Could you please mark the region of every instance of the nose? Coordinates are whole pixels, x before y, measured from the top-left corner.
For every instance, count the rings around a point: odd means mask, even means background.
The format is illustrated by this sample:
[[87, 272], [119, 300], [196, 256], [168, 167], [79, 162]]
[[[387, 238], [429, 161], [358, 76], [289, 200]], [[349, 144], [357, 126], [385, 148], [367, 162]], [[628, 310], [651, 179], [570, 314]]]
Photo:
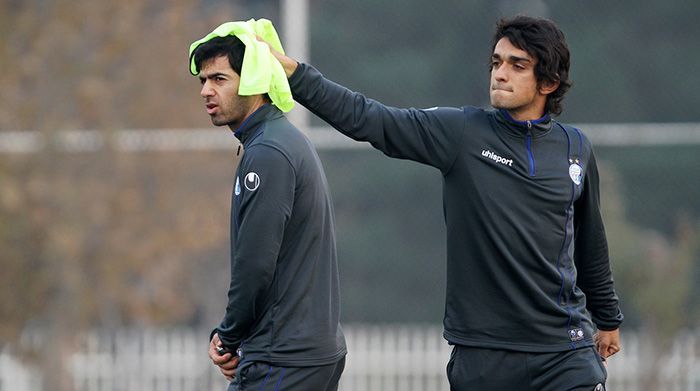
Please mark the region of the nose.
[[202, 85], [201, 92], [200, 90], [200, 95], [205, 98], [210, 97], [214, 95], [214, 91], [210, 84], [209, 80], [206, 80]]
[[507, 74], [505, 70], [506, 67], [502, 64], [495, 66], [492, 68], [492, 72], [493, 78], [497, 81], [501, 82], [507, 80]]

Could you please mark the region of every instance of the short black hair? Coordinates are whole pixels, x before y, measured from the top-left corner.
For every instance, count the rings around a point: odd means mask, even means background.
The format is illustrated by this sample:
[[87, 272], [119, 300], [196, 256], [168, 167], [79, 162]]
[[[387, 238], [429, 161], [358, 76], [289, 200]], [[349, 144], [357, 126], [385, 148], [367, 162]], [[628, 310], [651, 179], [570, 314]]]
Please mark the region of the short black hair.
[[224, 56], [228, 58], [231, 67], [240, 77], [245, 50], [245, 46], [239, 38], [232, 35], [224, 37], [216, 37], [198, 46], [193, 53], [195, 66], [198, 72], [201, 71], [202, 64], [206, 61], [217, 57]]
[[565, 94], [572, 84], [569, 79], [570, 53], [563, 33], [552, 20], [519, 15], [509, 19], [504, 18], [498, 21], [493, 39], [492, 53], [499, 40], [505, 37], [515, 46], [536, 58], [535, 75], [539, 86], [544, 82], [559, 83], [558, 88], [547, 96], [545, 111], [553, 115], [559, 115], [562, 111], [562, 101]]

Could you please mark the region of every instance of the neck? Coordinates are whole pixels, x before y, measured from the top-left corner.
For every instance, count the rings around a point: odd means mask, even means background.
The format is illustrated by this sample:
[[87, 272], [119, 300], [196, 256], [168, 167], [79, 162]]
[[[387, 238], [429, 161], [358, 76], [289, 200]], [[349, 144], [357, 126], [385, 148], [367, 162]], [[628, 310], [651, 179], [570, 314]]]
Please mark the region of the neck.
[[504, 109], [500, 109], [506, 118], [514, 122], [527, 123], [525, 122], [536, 123], [544, 122], [549, 120], [549, 115], [545, 113], [541, 113], [538, 117], [536, 114], [526, 115], [522, 115], [516, 116], [517, 112], [514, 113], [513, 111]]
[[231, 123], [228, 125], [231, 131], [235, 133], [249, 120], [251, 116], [261, 108], [270, 102], [262, 97], [255, 100], [248, 110], [243, 120], [239, 123]]
[[546, 116], [546, 113], [544, 113], [544, 110], [529, 110], [525, 111], [513, 110], [505, 110], [511, 118], [521, 122], [532, 121], [540, 119]]

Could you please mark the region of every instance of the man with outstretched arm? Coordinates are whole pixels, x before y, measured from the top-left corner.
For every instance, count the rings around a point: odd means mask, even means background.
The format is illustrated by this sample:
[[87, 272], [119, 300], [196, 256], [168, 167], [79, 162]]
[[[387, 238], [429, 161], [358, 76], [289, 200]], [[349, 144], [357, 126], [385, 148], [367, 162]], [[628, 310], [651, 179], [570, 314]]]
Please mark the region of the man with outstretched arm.
[[484, 109], [468, 106], [460, 108], [404, 109], [389, 107], [328, 80], [314, 68], [277, 53], [290, 82], [294, 99], [348, 137], [369, 143], [390, 157], [412, 160], [438, 168], [443, 176], [444, 207], [447, 230], [447, 281], [443, 336], [454, 346], [447, 370], [452, 390], [604, 390], [607, 372], [603, 361], [620, 350], [619, 327], [623, 319], [612, 278], [605, 232], [600, 212], [598, 171], [591, 144], [580, 130], [552, 119], [562, 111], [561, 101], [569, 86], [569, 51], [563, 34], [553, 22], [545, 19], [519, 16], [499, 21], [494, 36], [491, 57], [489, 92], [492, 108]]

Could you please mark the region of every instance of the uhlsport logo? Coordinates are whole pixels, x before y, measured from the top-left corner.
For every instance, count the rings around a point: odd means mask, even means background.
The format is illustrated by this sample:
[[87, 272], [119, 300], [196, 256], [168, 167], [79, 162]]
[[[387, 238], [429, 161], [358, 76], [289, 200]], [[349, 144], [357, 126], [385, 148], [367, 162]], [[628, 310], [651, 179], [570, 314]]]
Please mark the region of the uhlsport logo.
[[503, 164], [512, 167], [513, 161], [512, 159], [508, 159], [500, 156], [496, 154], [489, 150], [482, 150], [482, 151], [481, 155], [489, 159], [493, 160], [497, 163]]
[[260, 184], [260, 179], [258, 175], [254, 172], [249, 172], [251, 173], [246, 174], [245, 178], [244, 183], [245, 188], [250, 191], [256, 191]]

